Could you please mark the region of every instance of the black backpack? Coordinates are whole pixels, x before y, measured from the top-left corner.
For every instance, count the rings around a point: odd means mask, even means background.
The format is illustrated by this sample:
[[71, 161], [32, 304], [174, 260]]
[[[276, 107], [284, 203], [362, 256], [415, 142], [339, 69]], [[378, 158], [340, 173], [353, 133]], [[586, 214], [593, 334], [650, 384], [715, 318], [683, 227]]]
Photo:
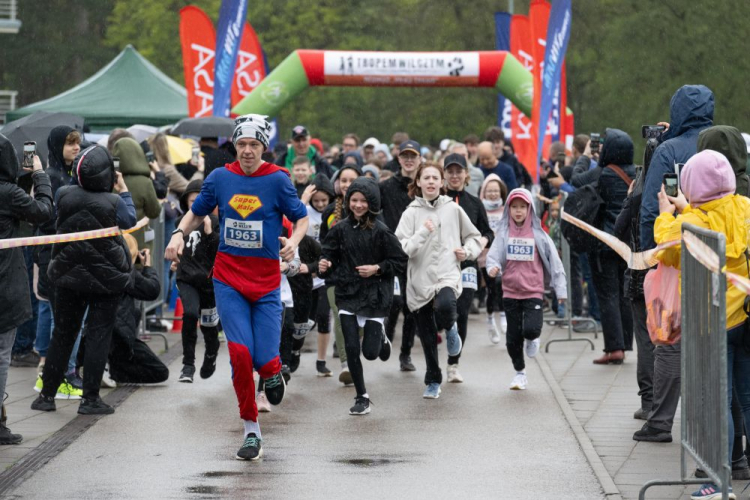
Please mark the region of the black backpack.
[[[602, 229], [604, 213], [604, 202], [599, 194], [598, 182], [585, 185], [568, 195], [563, 208], [566, 213], [598, 229]], [[561, 223], [561, 231], [573, 251], [579, 253], [586, 253], [597, 249], [600, 241], [594, 236], [563, 219]], [[611, 164], [606, 166], [614, 171], [629, 185], [632, 181], [618, 166]]]

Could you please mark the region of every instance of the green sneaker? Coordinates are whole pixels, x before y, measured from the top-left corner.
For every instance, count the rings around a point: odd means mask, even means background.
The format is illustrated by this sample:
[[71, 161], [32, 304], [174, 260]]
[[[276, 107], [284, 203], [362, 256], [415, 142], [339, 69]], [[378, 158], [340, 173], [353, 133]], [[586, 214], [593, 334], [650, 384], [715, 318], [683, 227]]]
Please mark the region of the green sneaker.
[[[64, 382], [59, 386], [56, 394], [55, 399], [60, 399], [77, 400], [81, 399], [83, 395], [83, 391], [74, 387], [66, 381], [62, 381]], [[36, 392], [41, 393], [43, 386], [42, 376], [38, 376], [34, 389]]]

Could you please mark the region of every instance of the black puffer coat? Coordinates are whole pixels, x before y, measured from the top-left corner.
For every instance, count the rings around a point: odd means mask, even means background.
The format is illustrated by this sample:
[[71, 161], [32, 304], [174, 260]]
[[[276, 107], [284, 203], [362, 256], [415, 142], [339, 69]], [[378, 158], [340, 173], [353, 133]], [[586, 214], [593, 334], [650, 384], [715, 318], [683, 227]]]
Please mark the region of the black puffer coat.
[[[117, 295], [125, 289], [130, 281], [131, 261], [129, 252], [121, 235], [74, 242], [54, 244], [52, 252], [52, 258], [48, 272], [49, 279], [56, 287], [67, 288], [92, 294]], [[117, 207], [120, 197], [111, 193], [115, 180], [115, 175], [111, 157], [104, 147], [95, 146], [82, 151], [74, 162], [79, 184], [60, 188], [57, 197], [57, 234], [63, 234], [107, 228], [117, 226]]]
[[[368, 201], [370, 212], [367, 217], [372, 224], [370, 229], [351, 215], [331, 228], [322, 244], [322, 258], [330, 261], [332, 265], [327, 272], [319, 275], [328, 283], [330, 279], [335, 287], [336, 303], [339, 309], [369, 317], [384, 317], [388, 315], [393, 297], [394, 288], [393, 277], [404, 274], [408, 258], [394, 234], [375, 215], [380, 209], [380, 196], [378, 185], [373, 179], [362, 177], [355, 180], [348, 189], [346, 199], [347, 207], [352, 194], [359, 192], [363, 194]], [[355, 267], [376, 264], [380, 267], [380, 273], [363, 279]]]
[[[20, 221], [25, 221], [36, 224], [46, 223], [54, 216], [49, 176], [42, 171], [35, 172], [31, 175], [34, 185], [34, 197], [29, 196], [17, 184], [19, 165], [15, 149], [10, 141], [0, 133], [0, 240], [19, 237]], [[4, 333], [19, 326], [32, 316], [31, 304], [27, 269], [21, 247], [0, 250], [0, 325], [0, 333]]]
[[634, 145], [629, 135], [621, 130], [607, 128], [606, 137], [602, 148], [599, 162], [604, 167], [598, 181], [600, 194], [604, 203], [605, 214], [602, 229], [608, 233], [614, 235], [614, 228], [617, 217], [621, 211], [628, 192], [629, 185], [612, 169], [605, 166], [612, 164], [619, 166], [622, 170], [631, 180], [635, 180], [636, 171], [633, 163]]

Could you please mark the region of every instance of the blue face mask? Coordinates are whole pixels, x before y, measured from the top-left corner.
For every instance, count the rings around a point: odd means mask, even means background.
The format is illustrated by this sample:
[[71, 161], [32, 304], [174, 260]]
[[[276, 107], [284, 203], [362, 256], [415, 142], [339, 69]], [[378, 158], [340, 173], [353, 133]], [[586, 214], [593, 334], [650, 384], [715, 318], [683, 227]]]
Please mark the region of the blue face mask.
[[483, 199], [482, 201], [486, 210], [491, 211], [497, 210], [502, 207], [503, 207], [503, 203], [502, 199], [498, 199], [497, 201], [492, 201], [487, 199]]

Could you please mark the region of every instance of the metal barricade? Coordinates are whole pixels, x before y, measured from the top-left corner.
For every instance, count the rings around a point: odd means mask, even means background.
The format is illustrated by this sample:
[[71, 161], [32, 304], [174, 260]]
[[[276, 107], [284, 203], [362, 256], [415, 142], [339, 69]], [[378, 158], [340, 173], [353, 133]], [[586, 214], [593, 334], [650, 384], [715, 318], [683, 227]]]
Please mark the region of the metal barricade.
[[[166, 246], [165, 237], [165, 216], [163, 206], [158, 219], [151, 220], [146, 230], [150, 229], [154, 231], [153, 250], [151, 257], [153, 270], [156, 271], [161, 285], [159, 297], [153, 301], [145, 302], [141, 300], [140, 305], [141, 318], [139, 330], [139, 337], [146, 336], [159, 336], [164, 340], [165, 352], [169, 349], [167, 336], [162, 332], [151, 331], [147, 329], [146, 318], [146, 314], [160, 307], [164, 306], [165, 302], [164, 278], [165, 270], [164, 251]], [[160, 319], [164, 316], [158, 315]]]
[[[715, 274], [698, 261], [683, 244], [681, 255], [681, 415], [681, 481], [649, 481], [640, 490], [639, 499], [644, 500], [646, 490], [653, 486], [699, 484], [711, 481], [723, 490], [722, 499], [727, 500], [731, 474], [728, 445], [728, 411], [726, 321], [726, 275], [722, 272]], [[725, 268], [725, 235], [684, 223], [681, 231], [691, 233], [718, 255], [720, 271]], [[686, 461], [689, 455], [706, 473], [710, 479], [689, 478]]]
[[579, 338], [573, 337], [573, 323], [593, 323], [594, 327], [593, 331], [596, 339], [598, 336], [597, 332], [598, 326], [596, 320], [586, 317], [571, 317], [572, 311], [572, 290], [570, 266], [570, 248], [567, 241], [563, 236], [561, 245], [562, 249], [562, 260], [566, 276], [566, 281], [568, 293], [568, 300], [566, 301], [565, 314], [565, 318], [544, 318], [548, 323], [563, 327], [567, 326], [568, 336], [565, 338], [548, 340], [545, 345], [545, 353], [548, 353], [550, 344], [557, 342], [562, 342], [579, 341], [588, 342], [591, 346], [591, 350], [595, 349], [594, 343], [589, 338]]
[[[570, 248], [566, 239], [561, 237], [562, 260], [566, 277], [566, 281], [568, 296], [566, 303], [564, 318], [550, 317], [543, 318], [548, 324], [561, 327], [567, 327], [568, 334], [567, 338], [556, 339], [548, 340], [545, 345], [545, 353], [548, 353], [550, 344], [557, 342], [581, 341], [588, 342], [591, 346], [592, 351], [596, 348], [591, 340], [586, 338], [573, 338], [573, 323], [580, 324], [584, 324], [588, 323], [593, 325], [593, 331], [595, 338], [598, 338], [598, 324], [593, 318], [587, 317], [572, 317], [572, 281], [570, 258]], [[561, 210], [564, 205], [564, 198], [560, 204]]]

